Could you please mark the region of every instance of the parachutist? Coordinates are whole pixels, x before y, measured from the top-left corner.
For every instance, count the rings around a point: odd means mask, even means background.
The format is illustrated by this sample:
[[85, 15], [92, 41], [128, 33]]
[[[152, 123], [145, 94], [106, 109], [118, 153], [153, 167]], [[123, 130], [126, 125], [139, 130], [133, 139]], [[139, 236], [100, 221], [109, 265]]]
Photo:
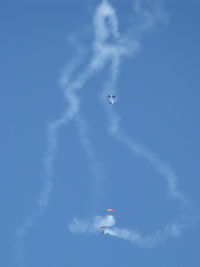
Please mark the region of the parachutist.
[[109, 101], [110, 104], [114, 104], [116, 101], [115, 96], [113, 95], [108, 95]]

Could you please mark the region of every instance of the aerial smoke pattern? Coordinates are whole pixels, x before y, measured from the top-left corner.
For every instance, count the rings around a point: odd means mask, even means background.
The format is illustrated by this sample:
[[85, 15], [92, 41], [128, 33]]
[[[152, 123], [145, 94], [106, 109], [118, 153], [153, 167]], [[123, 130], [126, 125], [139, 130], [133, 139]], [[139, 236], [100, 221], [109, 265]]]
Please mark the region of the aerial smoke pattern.
[[143, 235], [137, 230], [131, 230], [123, 228], [116, 227], [116, 221], [114, 215], [110, 216], [109, 214], [105, 216], [95, 216], [82, 220], [75, 218], [70, 222], [69, 226], [69, 230], [73, 233], [84, 233], [97, 234], [101, 231], [99, 229], [101, 225], [105, 225], [109, 228], [104, 229], [104, 234], [130, 241], [136, 245], [143, 248], [147, 247], [148, 248], [153, 248], [159, 244], [164, 243], [169, 237], [175, 238], [179, 237], [184, 229], [187, 227], [186, 224], [182, 224], [174, 222], [167, 225], [165, 227], [163, 230], [156, 230], [154, 234], [150, 235]]
[[[81, 61], [83, 56], [79, 50], [80, 54], [77, 59], [68, 66], [63, 72], [60, 82], [64, 95], [66, 101], [68, 105], [66, 109], [63, 113], [60, 118], [52, 122], [48, 125], [47, 136], [47, 149], [43, 160], [44, 166], [44, 172], [42, 177], [44, 184], [37, 199], [37, 207], [27, 215], [23, 224], [17, 229], [16, 234], [15, 256], [18, 262], [21, 267], [25, 266], [24, 259], [25, 255], [24, 240], [27, 235], [34, 225], [36, 219], [44, 213], [49, 203], [54, 184], [53, 177], [54, 159], [55, 161], [56, 152], [58, 144], [58, 130], [69, 122], [74, 119], [77, 124], [80, 140], [88, 158], [91, 171], [97, 182], [105, 176], [100, 162], [95, 155], [94, 149], [87, 135], [87, 130], [86, 123], [79, 113], [80, 107], [80, 100], [76, 94], [95, 71], [99, 71], [104, 65], [107, 58], [111, 53], [97, 46], [110, 35], [105, 28], [107, 27], [98, 30], [103, 33], [97, 36], [98, 40], [95, 40], [94, 49], [101, 51], [99, 54], [95, 51], [94, 55], [85, 72], [78, 74], [76, 80], [71, 82], [71, 76], [78, 66]], [[113, 10], [110, 6], [103, 2], [100, 6], [100, 13], [107, 17], [111, 15], [111, 19], [110, 23], [114, 26], [117, 20]], [[117, 35], [116, 31], [114, 35]]]
[[[157, 155], [149, 151], [142, 145], [130, 139], [122, 133], [120, 125], [121, 118], [117, 113], [114, 108], [111, 109], [105, 102], [105, 98], [109, 93], [116, 94], [116, 86], [117, 80], [120, 70], [120, 64], [123, 57], [133, 55], [138, 49], [140, 45], [140, 39], [143, 33], [155, 26], [156, 22], [161, 21], [166, 21], [166, 17], [159, 4], [155, 2], [154, 3], [149, 10], [141, 8], [143, 1], [135, 1], [134, 10], [139, 17], [143, 19], [142, 22], [137, 25], [137, 29], [134, 29], [134, 33], [138, 34], [132, 36], [130, 28], [124, 35], [119, 34], [118, 23], [115, 11], [108, 1], [103, 1], [97, 9], [94, 17], [95, 39], [93, 46], [94, 56], [92, 62], [92, 69], [99, 70], [104, 66], [106, 61], [109, 61], [110, 65], [109, 78], [104, 87], [101, 97], [102, 102], [108, 118], [108, 131], [117, 141], [121, 142], [136, 155], [148, 161], [156, 171], [162, 175], [166, 179], [169, 193], [172, 198], [180, 202], [185, 211], [190, 205], [189, 201], [185, 196], [178, 188], [178, 178], [174, 172], [167, 163], [160, 160]], [[73, 219], [69, 226], [70, 231], [75, 232], [88, 232], [95, 233], [99, 232], [99, 226], [103, 220], [104, 224], [110, 227], [103, 232], [108, 235], [128, 240], [141, 247], [154, 247], [159, 244], [164, 242], [171, 237], [175, 238], [181, 235], [183, 231], [190, 224], [185, 216], [180, 216], [172, 222], [168, 223], [162, 230], [156, 230], [154, 234], [148, 235], [143, 235], [138, 231], [136, 231], [115, 227], [115, 221], [114, 216], [108, 216], [103, 217], [99, 216], [96, 216], [85, 220]], [[110, 217], [112, 217], [113, 221], [111, 225], [109, 222]], [[106, 23], [106, 18], [109, 22], [109, 24]], [[108, 43], [108, 39], [113, 41]]]
[[[47, 135], [47, 150], [44, 159], [44, 173], [42, 177], [44, 181], [44, 185], [37, 200], [37, 208], [26, 217], [24, 223], [17, 230], [17, 235], [16, 254], [20, 267], [24, 266], [24, 249], [23, 244], [25, 238], [33, 226], [36, 219], [44, 213], [49, 203], [52, 190], [54, 186], [53, 175], [53, 169], [58, 143], [58, 130], [72, 120], [76, 121], [80, 141], [85, 152], [88, 158], [90, 168], [96, 183], [105, 177], [102, 165], [96, 155], [95, 150], [88, 136], [87, 124], [80, 114], [81, 102], [78, 96], [78, 93], [93, 74], [102, 70], [105, 66], [110, 64], [109, 74], [109, 78], [104, 87], [100, 97], [108, 118], [108, 132], [117, 140], [125, 145], [134, 153], [150, 162], [155, 169], [166, 178], [171, 197], [178, 200], [184, 206], [188, 202], [186, 198], [178, 188], [178, 180], [172, 169], [155, 155], [139, 144], [129, 139], [121, 132], [120, 123], [120, 117], [113, 108], [111, 110], [105, 101], [108, 94], [116, 94], [116, 85], [118, 76], [120, 72], [120, 64], [123, 58], [134, 55], [140, 47], [140, 42], [141, 38], [145, 32], [150, 30], [160, 22], [166, 21], [166, 16], [158, 1], [152, 2], [146, 1], [148, 5], [144, 9], [142, 0], [138, 0], [134, 1], [133, 10], [135, 18], [134, 27], [130, 27], [125, 33], [121, 34], [118, 28], [118, 20], [115, 10], [108, 1], [103, 0], [96, 10], [94, 16], [93, 21], [95, 37], [92, 46], [93, 55], [91, 59], [85, 67], [83, 72], [76, 71], [82, 59], [81, 53], [77, 59], [68, 66], [63, 72], [60, 82], [67, 103], [67, 107], [61, 117], [49, 124]], [[114, 216], [96, 216], [83, 220], [73, 219], [69, 226], [70, 231], [75, 232], [88, 232], [97, 233], [102, 222], [103, 222], [111, 227], [104, 232], [109, 235], [131, 241], [142, 247], [146, 246], [151, 247], [163, 242], [169, 237], [178, 237], [187, 226], [187, 223], [175, 221], [167, 226], [161, 231], [157, 231], [150, 236], [143, 236], [137, 231], [133, 231], [119, 228], [115, 226], [116, 222]]]

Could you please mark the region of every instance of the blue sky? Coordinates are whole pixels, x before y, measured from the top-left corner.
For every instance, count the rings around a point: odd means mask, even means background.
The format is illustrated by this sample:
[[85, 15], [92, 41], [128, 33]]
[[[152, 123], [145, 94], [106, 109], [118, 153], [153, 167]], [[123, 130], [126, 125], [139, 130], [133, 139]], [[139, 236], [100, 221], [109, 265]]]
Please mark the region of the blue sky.
[[[159, 20], [153, 8], [155, 1], [144, 2], [138, 12], [133, 7], [134, 1], [110, 0], [107, 4], [108, 10], [115, 10], [120, 36], [108, 36], [108, 40], [102, 40], [94, 33], [97, 28], [93, 23], [97, 8], [103, 2], [89, 0], [61, 1], [2, 1], [0, 3], [1, 43], [0, 117], [1, 121], [1, 192], [0, 196], [1, 218], [1, 266], [31, 266], [65, 267], [99, 266], [178, 267], [200, 267], [199, 250], [200, 229], [198, 224], [199, 204], [199, 166], [200, 134], [199, 117], [200, 111], [199, 74], [200, 48], [199, 16], [200, 4], [196, 1], [165, 1], [157, 11], [162, 11]], [[154, 235], [155, 231], [159, 231], [161, 237], [165, 228], [176, 224], [181, 232], [176, 238], [173, 231], [153, 248], [139, 246], [136, 242], [126, 240], [120, 231], [126, 228], [129, 234], [136, 230], [144, 238]], [[118, 237], [99, 233], [93, 229], [93, 221], [96, 216], [106, 217], [106, 208], [113, 208], [116, 225], [111, 228]], [[114, 82], [110, 81], [110, 64], [103, 52], [107, 42], [117, 48], [117, 57], [123, 48], [125, 52], [120, 55], [121, 62], [118, 68], [118, 76]], [[169, 189], [165, 168], [163, 176], [154, 160], [166, 163], [175, 174], [178, 183], [175, 191]], [[91, 62], [98, 62], [97, 67], [93, 66], [70, 106], [69, 99], [73, 95], [69, 88], [75, 88], [75, 82], [80, 79], [80, 75], [86, 75]], [[75, 111], [70, 120], [63, 125], [59, 125], [59, 120], [66, 110], [72, 110], [73, 106]], [[118, 99], [114, 105], [108, 104], [107, 93], [114, 93]], [[151, 25], [145, 23], [144, 11], [148, 11], [155, 24]], [[139, 154], [132, 149], [133, 143], [144, 151]], [[67, 67], [72, 67], [76, 65], [75, 70], [67, 76]], [[188, 200], [187, 204], [177, 196], [177, 191]], [[103, 50], [94, 50], [101, 41], [103, 45]], [[70, 82], [60, 83], [63, 76], [68, 77]], [[80, 225], [90, 226], [80, 234]], [[118, 127], [116, 131], [110, 133], [110, 128], [113, 124]], [[79, 221], [78, 229], [73, 223], [73, 217]], [[119, 126], [114, 120], [121, 118]], [[73, 225], [74, 232], [70, 231], [69, 225]], [[148, 25], [145, 30], [141, 30], [141, 26]], [[76, 103], [77, 98], [80, 103], [80, 107]], [[139, 48], [134, 51], [136, 43]], [[51, 161], [52, 154], [56, 158]]]

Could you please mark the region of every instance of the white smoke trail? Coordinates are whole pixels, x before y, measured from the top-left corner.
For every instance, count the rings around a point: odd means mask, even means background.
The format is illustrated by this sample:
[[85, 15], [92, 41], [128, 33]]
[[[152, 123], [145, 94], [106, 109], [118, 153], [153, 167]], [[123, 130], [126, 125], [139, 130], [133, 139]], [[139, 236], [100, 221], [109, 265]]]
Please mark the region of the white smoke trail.
[[[17, 229], [16, 236], [15, 256], [18, 261], [19, 266], [24, 267], [24, 258], [25, 252], [23, 243], [25, 238], [33, 226], [36, 219], [44, 213], [49, 203], [51, 193], [54, 185], [53, 180], [53, 167], [57, 148], [58, 138], [58, 132], [61, 126], [66, 125], [71, 120], [77, 117], [76, 121], [78, 125], [80, 137], [82, 143], [90, 162], [91, 169], [96, 179], [99, 180], [104, 176], [101, 166], [95, 157], [93, 149], [89, 140], [86, 135], [86, 129], [84, 120], [77, 116], [80, 109], [80, 101], [76, 94], [78, 90], [82, 89], [82, 88], [85, 83], [95, 71], [99, 71], [105, 64], [113, 47], [108, 47], [107, 49], [103, 49], [103, 47], [99, 47], [99, 44], [103, 41], [108, 38], [107, 27], [98, 30], [102, 33], [100, 34], [96, 34], [94, 49], [99, 51], [98, 53], [95, 51], [94, 56], [85, 71], [77, 76], [76, 80], [71, 82], [71, 78], [72, 74], [77, 67], [81, 60], [81, 56], [73, 63], [68, 66], [63, 72], [60, 82], [63, 89], [65, 98], [68, 104], [67, 108], [60, 118], [49, 124], [47, 138], [47, 150], [43, 161], [44, 163], [44, 176], [43, 174], [44, 185], [37, 200], [38, 207], [25, 218], [25, 222]], [[115, 37], [117, 36], [117, 27], [114, 9], [104, 1], [99, 7], [94, 18], [94, 24], [96, 19], [97, 26], [99, 19], [108, 17]]]
[[[100, 216], [96, 216], [88, 218], [84, 220], [80, 220], [76, 218], [73, 218], [72, 222], [69, 225], [69, 230], [74, 233], [84, 233], [86, 232], [94, 234], [98, 233], [101, 226], [113, 227], [114, 226], [116, 222], [114, 216], [110, 216], [108, 215], [104, 217]], [[104, 229], [105, 233], [107, 233], [108, 229]]]
[[[47, 152], [44, 161], [44, 168], [45, 172], [43, 176], [44, 181], [44, 185], [37, 200], [38, 206], [30, 215], [26, 217], [24, 224], [17, 229], [17, 255], [20, 266], [24, 266], [23, 260], [24, 254], [23, 242], [25, 237], [33, 226], [35, 221], [47, 208], [53, 188], [53, 168], [58, 140], [58, 132], [61, 126], [65, 125], [74, 118], [77, 123], [81, 142], [89, 160], [90, 166], [93, 174], [96, 180], [100, 180], [104, 175], [95, 154], [94, 149], [87, 135], [87, 128], [86, 123], [79, 114], [81, 103], [79, 98], [76, 93], [82, 89], [89, 78], [96, 72], [101, 70], [107, 63], [111, 63], [110, 80], [105, 87], [100, 99], [104, 100], [108, 93], [116, 94], [116, 83], [122, 58], [135, 53], [139, 47], [139, 41], [143, 33], [151, 28], [164, 17], [158, 5], [151, 6], [150, 11], [142, 7], [142, 1], [139, 0], [135, 1], [134, 10], [138, 17], [142, 19], [142, 23], [138, 24], [135, 29], [131, 28], [121, 37], [118, 28], [118, 22], [115, 10], [108, 1], [103, 0], [96, 10], [94, 17], [94, 21], [95, 37], [93, 45], [93, 56], [88, 65], [82, 73], [78, 74], [76, 78], [72, 79], [72, 74], [78, 66], [80, 58], [75, 63], [70, 65], [64, 72], [60, 81], [64, 92], [65, 99], [68, 105], [66, 110], [59, 119], [51, 123], [48, 128], [47, 145]], [[182, 193], [178, 190], [177, 183], [177, 178], [173, 171], [165, 164], [161, 162], [159, 158], [136, 143], [132, 142], [121, 133], [119, 124], [120, 118], [118, 114], [114, 110], [110, 111], [105, 105], [109, 120], [109, 131], [118, 141], [122, 141], [125, 145], [135, 153], [149, 161], [156, 170], [163, 174], [167, 180], [170, 193], [172, 197], [178, 199], [182, 204], [186, 200]], [[156, 244], [166, 239], [166, 236], [172, 236], [182, 232], [183, 225], [175, 223], [170, 226], [167, 226], [162, 232], [156, 231], [156, 234], [150, 237], [142, 236], [137, 232], [131, 231], [114, 227], [110, 228], [107, 234], [133, 241], [138, 244]], [[87, 221], [82, 228], [82, 232], [88, 231], [88, 229], [96, 229], [97, 222], [101, 222], [102, 217], [97, 217], [88, 225]], [[71, 231], [76, 231], [82, 225], [81, 221], [74, 219], [70, 226]], [[135, 242], [136, 239], [140, 241]]]
[[180, 236], [184, 228], [184, 225], [177, 225], [177, 223], [172, 223], [174, 224], [167, 225], [162, 231], [158, 230], [155, 231], [155, 234], [151, 235], [143, 235], [138, 231], [131, 231], [126, 229], [114, 227], [106, 230], [106, 234], [116, 237], [126, 240], [130, 241], [136, 245], [143, 248], [153, 248], [159, 244], [164, 243], [168, 238], [173, 237], [171, 238], [176, 238]]
[[[109, 124], [108, 132], [117, 140], [121, 142], [129, 148], [132, 152], [148, 161], [156, 171], [158, 171], [166, 179], [170, 196], [179, 201], [184, 208], [184, 212], [186, 213], [186, 209], [191, 205], [182, 192], [178, 188], [178, 179], [174, 171], [170, 168], [168, 164], [160, 160], [156, 154], [149, 151], [140, 144], [131, 140], [122, 133], [120, 125], [120, 117], [116, 112], [113, 106], [111, 110], [104, 100], [108, 93], [116, 94], [116, 84], [118, 75], [120, 71], [120, 63], [123, 57], [135, 53], [139, 47], [139, 40], [144, 31], [148, 30], [155, 26], [156, 22], [162, 20], [166, 21], [166, 16], [158, 4], [151, 6], [151, 10], [142, 8], [143, 1], [137, 0], [139, 1], [135, 1], [134, 10], [139, 17], [143, 19], [142, 24], [137, 25], [137, 29], [132, 32], [137, 33], [133, 38], [131, 35], [132, 28], [125, 36], [121, 37], [118, 29], [118, 23], [115, 11], [108, 1], [103, 1], [101, 5], [97, 8], [96, 14], [94, 20], [95, 31], [96, 37], [94, 43], [94, 52], [95, 54], [92, 66], [96, 69], [100, 70], [105, 63], [107, 58], [110, 62], [111, 66], [110, 73], [110, 78], [104, 88], [101, 98], [108, 116]], [[153, 247], [164, 242], [171, 237], [178, 237], [188, 226], [191, 222], [185, 216], [180, 216], [179, 220], [175, 219], [173, 222], [166, 225], [163, 230], [156, 230], [154, 234], [145, 236], [136, 231], [132, 231], [115, 227], [110, 228], [105, 231], [106, 234], [130, 241], [141, 247]], [[74, 232], [95, 232], [96, 226], [94, 223], [96, 217], [85, 221], [74, 219], [68, 228]], [[113, 38], [112, 43], [107, 41], [109, 37]], [[109, 21], [109, 25], [105, 23], [107, 17]], [[129, 47], [132, 41], [133, 46]], [[100, 68], [96, 68], [97, 64]]]
[[58, 131], [62, 125], [66, 124], [71, 119], [71, 115], [74, 109], [74, 106], [71, 106], [61, 117], [61, 118], [51, 123], [48, 127], [47, 143], [48, 145], [46, 155], [44, 158], [44, 172], [43, 177], [44, 184], [37, 200], [37, 208], [33, 211], [25, 218], [25, 222], [17, 229], [16, 235], [15, 256], [17, 260], [20, 267], [24, 267], [24, 257], [25, 253], [24, 244], [24, 240], [27, 235], [33, 226], [36, 219], [42, 215], [45, 211], [48, 205], [50, 200], [50, 196], [53, 189], [54, 184], [53, 179], [53, 165], [57, 148], [58, 136], [57, 138]]
[[[69, 122], [76, 114], [79, 110], [80, 104], [79, 100], [73, 92], [73, 88], [65, 88], [64, 93], [68, 102], [68, 106], [64, 113], [56, 120], [50, 123], [47, 128], [47, 148], [46, 153], [43, 160], [44, 168], [44, 173], [42, 177], [44, 184], [39, 195], [37, 199], [37, 206], [30, 214], [26, 216], [24, 223], [19, 227], [17, 229], [16, 233], [15, 256], [17, 260], [20, 267], [25, 266], [24, 261], [25, 253], [24, 244], [24, 240], [27, 235], [33, 226], [35, 222], [45, 211], [49, 203], [54, 184], [53, 177], [53, 167], [55, 159], [58, 142], [58, 132], [61, 127]], [[64, 70], [61, 81], [62, 84], [69, 84], [69, 78], [81, 61], [82, 55], [80, 54], [77, 60], [72, 63]], [[78, 86], [74, 86], [76, 90]], [[86, 77], [81, 77], [83, 80]]]
[[155, 234], [151, 235], [142, 235], [139, 231], [135, 230], [130, 230], [116, 227], [116, 221], [113, 215], [111, 216], [108, 215], [104, 217], [100, 216], [95, 216], [91, 218], [88, 218], [84, 220], [80, 220], [74, 217], [72, 221], [69, 225], [69, 230], [73, 233], [85, 233], [96, 234], [101, 233], [101, 226], [108, 226], [102, 231], [106, 234], [111, 236], [120, 238], [125, 240], [130, 241], [134, 244], [140, 247], [154, 248], [157, 245], [165, 242], [169, 237], [175, 238], [179, 237], [186, 226], [184, 225], [179, 225], [175, 222], [168, 225], [161, 231], [156, 229]]
[[88, 164], [93, 177], [93, 186], [92, 191], [94, 195], [96, 198], [101, 195], [103, 190], [102, 185], [102, 183], [105, 179], [106, 175], [105, 170], [103, 165], [97, 157], [94, 147], [89, 137], [88, 132], [88, 128], [85, 120], [79, 115], [76, 116], [75, 120], [77, 127], [79, 138], [79, 139], [84, 150], [88, 160]]
[[[109, 121], [109, 132], [116, 140], [121, 142], [129, 148], [133, 152], [137, 155], [145, 159], [162, 175], [166, 178], [168, 186], [169, 192], [172, 198], [177, 199], [182, 205], [189, 204], [188, 200], [186, 198], [182, 192], [178, 188], [178, 179], [176, 175], [172, 169], [166, 163], [161, 161], [155, 154], [147, 150], [141, 145], [133, 141], [132, 141], [123, 134], [120, 129], [120, 117], [114, 109], [111, 111], [105, 106], [106, 111], [108, 115]], [[133, 232], [125, 229], [116, 228], [110, 229], [106, 232], [109, 234], [121, 238], [132, 241], [136, 244], [140, 246], [145, 246], [152, 247], [156, 245], [165, 241], [168, 237], [173, 236], [178, 236], [183, 230], [186, 226], [186, 222], [179, 222], [175, 221], [174, 223], [165, 227], [164, 230], [160, 231], [157, 230], [156, 233], [150, 236], [143, 236], [137, 232]], [[116, 53], [112, 60], [110, 76], [110, 81], [106, 85], [102, 95], [103, 97], [109, 88], [115, 88], [116, 82], [118, 76], [120, 64], [120, 54]], [[151, 13], [147, 12], [143, 12], [141, 8], [141, 1], [137, 1], [135, 6], [135, 10], [141, 14], [142, 12], [146, 17], [145, 21], [140, 28], [140, 32], [141, 34], [141, 29], [144, 30], [148, 29], [154, 25], [154, 18]]]

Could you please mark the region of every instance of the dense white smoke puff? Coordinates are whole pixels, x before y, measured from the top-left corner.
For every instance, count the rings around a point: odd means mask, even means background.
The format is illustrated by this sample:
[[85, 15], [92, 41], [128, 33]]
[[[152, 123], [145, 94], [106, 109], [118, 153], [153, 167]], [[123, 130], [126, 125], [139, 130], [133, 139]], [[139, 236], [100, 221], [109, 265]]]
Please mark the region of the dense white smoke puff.
[[[115, 225], [115, 220], [114, 216], [110, 216], [108, 215], [104, 217], [100, 216], [95, 216], [84, 220], [80, 220], [76, 218], [73, 218], [72, 222], [70, 222], [69, 227], [68, 225], [70, 231], [76, 233], [86, 232], [93, 233], [93, 234], [98, 233], [101, 226], [106, 226], [111, 227]], [[108, 231], [106, 228], [105, 232]]]
[[154, 234], [150, 235], [142, 235], [139, 231], [116, 227], [116, 221], [113, 215], [107, 215], [104, 217], [100, 216], [96, 216], [81, 220], [74, 218], [68, 226], [69, 230], [74, 233], [83, 233], [96, 234], [101, 233], [101, 226], [106, 226], [108, 227], [103, 229], [104, 234], [130, 241], [134, 244], [140, 247], [145, 247], [152, 248], [161, 243], [164, 243], [169, 237], [175, 238], [179, 237], [184, 229], [187, 227], [183, 224], [178, 224], [175, 222], [168, 225], [161, 231], [157, 229]]

